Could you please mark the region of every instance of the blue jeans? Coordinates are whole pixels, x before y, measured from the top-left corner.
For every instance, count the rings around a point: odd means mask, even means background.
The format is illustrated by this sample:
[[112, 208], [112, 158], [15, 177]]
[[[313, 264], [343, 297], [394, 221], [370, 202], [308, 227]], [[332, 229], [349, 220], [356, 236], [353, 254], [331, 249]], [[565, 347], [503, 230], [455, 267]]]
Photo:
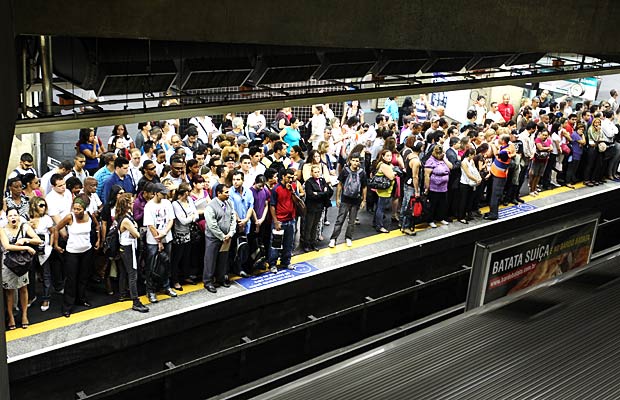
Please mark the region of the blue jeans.
[[384, 209], [391, 206], [391, 197], [379, 197], [375, 208], [374, 223], [375, 229], [379, 230], [384, 227], [384, 221], [383, 223], [384, 215]]
[[[282, 249], [275, 249], [271, 247], [269, 249], [269, 266], [275, 268], [278, 258], [280, 258], [280, 266], [284, 268], [290, 265], [291, 258], [293, 249], [295, 236], [296, 220], [290, 220], [292, 221], [281, 222], [281, 228], [284, 232], [282, 247]], [[272, 224], [272, 229], [275, 229], [275, 225]]]

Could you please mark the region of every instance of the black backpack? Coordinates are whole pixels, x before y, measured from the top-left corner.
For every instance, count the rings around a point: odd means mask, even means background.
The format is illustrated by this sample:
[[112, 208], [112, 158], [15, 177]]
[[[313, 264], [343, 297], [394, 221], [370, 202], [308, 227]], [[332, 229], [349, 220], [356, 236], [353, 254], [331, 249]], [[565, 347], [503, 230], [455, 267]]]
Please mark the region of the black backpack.
[[114, 221], [109, 229], [106, 234], [103, 245], [103, 250], [105, 255], [111, 260], [116, 260], [120, 259], [121, 254], [120, 235], [120, 224], [122, 223], [122, 219], [121, 221]]

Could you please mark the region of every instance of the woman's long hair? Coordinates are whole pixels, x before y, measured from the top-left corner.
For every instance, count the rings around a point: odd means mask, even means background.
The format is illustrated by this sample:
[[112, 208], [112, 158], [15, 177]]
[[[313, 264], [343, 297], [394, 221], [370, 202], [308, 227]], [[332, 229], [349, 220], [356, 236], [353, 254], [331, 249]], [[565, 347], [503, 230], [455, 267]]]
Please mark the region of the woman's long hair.
[[124, 193], [117, 196], [116, 202], [115, 215], [115, 221], [120, 221], [127, 215], [132, 211], [131, 208], [132, 193]]

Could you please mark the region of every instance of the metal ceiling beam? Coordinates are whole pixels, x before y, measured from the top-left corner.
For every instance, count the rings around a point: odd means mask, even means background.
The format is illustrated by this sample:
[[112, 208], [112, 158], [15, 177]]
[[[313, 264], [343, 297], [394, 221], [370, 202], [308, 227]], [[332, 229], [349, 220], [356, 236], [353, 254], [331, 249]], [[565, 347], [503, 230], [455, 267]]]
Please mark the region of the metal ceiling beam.
[[462, 81], [381, 87], [333, 93], [298, 95], [286, 97], [240, 100], [183, 106], [178, 106], [149, 109], [132, 109], [124, 111], [113, 111], [94, 114], [77, 114], [68, 116], [52, 117], [17, 121], [14, 134], [23, 134], [39, 132], [50, 132], [77, 129], [89, 127], [137, 123], [147, 120], [162, 120], [174, 118], [189, 118], [199, 115], [215, 115], [230, 112], [248, 112], [258, 109], [274, 109], [285, 107], [304, 106], [317, 103], [327, 103], [342, 102], [354, 99], [360, 100], [391, 96], [413, 95], [421, 93], [440, 92], [508, 85], [520, 86], [530, 83], [550, 81], [562, 79], [579, 78], [616, 74], [620, 73], [620, 66], [571, 71], [562, 71], [518, 76], [498, 77]]

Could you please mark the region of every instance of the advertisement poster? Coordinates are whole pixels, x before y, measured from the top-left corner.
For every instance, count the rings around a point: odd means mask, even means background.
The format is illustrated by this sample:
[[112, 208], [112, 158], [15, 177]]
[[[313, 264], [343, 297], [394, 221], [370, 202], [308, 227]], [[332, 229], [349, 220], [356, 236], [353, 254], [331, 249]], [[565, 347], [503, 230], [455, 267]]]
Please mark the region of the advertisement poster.
[[499, 240], [493, 244], [478, 243], [474, 255], [474, 269], [467, 302], [467, 309], [474, 308], [538, 285], [584, 267], [589, 263], [597, 226], [597, 217], [581, 223], [575, 223], [570, 226], [550, 226], [508, 239]]

